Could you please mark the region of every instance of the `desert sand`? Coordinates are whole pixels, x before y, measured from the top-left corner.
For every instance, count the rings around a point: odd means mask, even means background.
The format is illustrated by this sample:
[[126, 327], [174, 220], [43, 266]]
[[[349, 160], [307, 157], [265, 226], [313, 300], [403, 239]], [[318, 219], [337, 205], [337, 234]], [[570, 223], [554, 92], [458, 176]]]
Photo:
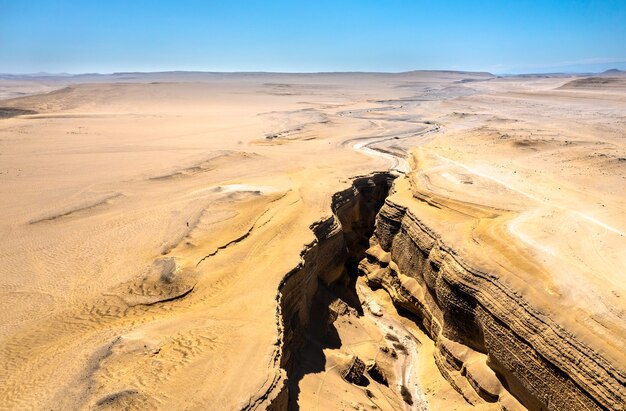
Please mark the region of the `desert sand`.
[[626, 75], [496, 77], [486, 73], [412, 72], [397, 74], [365, 73], [288, 74], [155, 73], [0, 79], [0, 327], [0, 409], [417, 409], [421, 410], [624, 409], [626, 394]]

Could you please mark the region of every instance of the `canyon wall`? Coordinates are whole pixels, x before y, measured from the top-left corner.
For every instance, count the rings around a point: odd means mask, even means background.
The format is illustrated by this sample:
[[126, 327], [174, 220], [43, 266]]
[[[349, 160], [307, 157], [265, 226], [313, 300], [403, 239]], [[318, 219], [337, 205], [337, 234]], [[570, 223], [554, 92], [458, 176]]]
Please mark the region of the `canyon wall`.
[[358, 264], [358, 273], [365, 275], [371, 288], [383, 287], [391, 296], [395, 305], [406, 311], [436, 344], [434, 361], [444, 377], [471, 405], [490, 403], [503, 410], [624, 410], [624, 376], [618, 367], [533, 306], [496, 274], [481, 266], [481, 258], [472, 259], [461, 250], [451, 247], [421, 219], [407, 203], [407, 177], [401, 177], [391, 189], [394, 175], [379, 173], [371, 176], [356, 178], [350, 188], [334, 195], [332, 201], [333, 215], [318, 222], [311, 227], [317, 239], [301, 252], [302, 262], [284, 277], [277, 294], [277, 325], [280, 333], [273, 364], [279, 371], [265, 396], [250, 404], [273, 409], [288, 409], [298, 382], [292, 376], [307, 335], [315, 328], [329, 327], [338, 315], [319, 294], [329, 285], [347, 286], [350, 279], [349, 271]]
[[[332, 215], [317, 222], [311, 228], [316, 238], [313, 243], [307, 245], [301, 254], [301, 263], [286, 275], [281, 282], [277, 295], [277, 325], [280, 333], [273, 365], [281, 366], [277, 376], [265, 395], [250, 403], [246, 408], [265, 407], [269, 409], [288, 409], [290, 396], [296, 388], [292, 376], [295, 368], [298, 354], [305, 342], [306, 335], [314, 328], [323, 328], [329, 326], [336, 316], [331, 307], [323, 307], [314, 300], [321, 299], [317, 292], [319, 287], [333, 284], [346, 285], [350, 279], [347, 271], [364, 257], [379, 209], [384, 203], [395, 176], [384, 172], [355, 178], [350, 188], [337, 193], [333, 196], [331, 205]], [[312, 317], [316, 318], [317, 324], [311, 321]]]
[[[624, 374], [597, 351], [587, 346], [567, 330], [529, 304], [500, 277], [482, 268], [479, 259], [473, 260], [461, 250], [453, 249], [416, 214], [413, 207], [407, 207], [406, 197], [396, 193], [388, 197], [378, 216], [370, 248], [360, 266], [371, 287], [384, 287], [394, 299], [395, 304], [413, 313], [436, 344], [435, 360], [444, 377], [471, 403], [497, 402], [501, 409], [518, 409], [522, 405], [531, 410], [624, 410]], [[421, 202], [424, 207], [436, 207], [425, 203]]]

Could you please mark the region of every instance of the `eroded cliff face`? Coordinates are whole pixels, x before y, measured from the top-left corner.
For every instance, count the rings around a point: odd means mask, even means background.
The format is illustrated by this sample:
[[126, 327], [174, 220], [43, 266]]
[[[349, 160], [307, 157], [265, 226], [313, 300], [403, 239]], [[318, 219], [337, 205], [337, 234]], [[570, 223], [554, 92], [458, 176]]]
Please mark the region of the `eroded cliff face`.
[[292, 376], [298, 358], [298, 354], [304, 345], [306, 334], [318, 329], [324, 329], [332, 323], [338, 314], [333, 308], [322, 304], [327, 300], [323, 292], [318, 293], [318, 288], [336, 285], [340, 289], [346, 287], [350, 281], [349, 271], [363, 258], [373, 231], [375, 219], [387, 196], [395, 176], [390, 173], [375, 173], [368, 176], [354, 178], [350, 188], [335, 194], [332, 199], [331, 207], [333, 214], [329, 217], [321, 220], [311, 227], [316, 237], [315, 241], [305, 247], [301, 254], [302, 262], [283, 278], [277, 294], [277, 325], [280, 332], [274, 362], [281, 367], [274, 382], [265, 396], [250, 404], [249, 409], [257, 405], [266, 406], [270, 409], [287, 409], [297, 387]]
[[571, 333], [530, 305], [500, 277], [482, 268], [479, 259], [473, 261], [461, 250], [450, 248], [415, 212], [397, 192], [388, 197], [377, 218], [375, 233], [366, 257], [359, 266], [372, 287], [385, 287], [397, 305], [415, 314], [437, 346], [434, 359], [441, 373], [470, 403], [497, 402], [501, 409], [566, 410], [624, 409], [624, 377], [615, 365], [580, 341]]
[[[266, 394], [248, 408], [287, 409], [297, 403], [298, 388], [297, 365], [307, 338], [317, 330], [323, 333], [341, 315], [328, 297], [328, 289], [347, 290], [354, 275], [364, 275], [370, 288], [385, 288], [396, 306], [414, 314], [416, 322], [436, 344], [433, 360], [444, 377], [470, 404], [482, 406], [489, 404], [504, 410], [567, 410], [624, 409], [624, 377], [617, 365], [578, 339], [575, 335], [527, 302], [520, 293], [479, 258], [472, 258], [465, 249], [452, 247], [419, 216], [419, 209], [411, 206], [412, 197], [408, 176], [402, 176], [393, 183], [395, 176], [387, 173], [356, 178], [350, 188], [336, 194], [332, 202], [333, 215], [311, 226], [317, 239], [302, 251], [302, 262], [284, 277], [277, 295], [277, 325], [280, 332], [273, 364], [279, 371]], [[422, 206], [438, 208], [443, 206], [420, 199]]]

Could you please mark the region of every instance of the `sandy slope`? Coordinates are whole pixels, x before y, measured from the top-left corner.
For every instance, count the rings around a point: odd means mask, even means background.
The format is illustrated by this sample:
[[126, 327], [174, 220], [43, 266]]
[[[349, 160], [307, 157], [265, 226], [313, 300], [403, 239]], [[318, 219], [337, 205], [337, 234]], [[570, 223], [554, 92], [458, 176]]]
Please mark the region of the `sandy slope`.
[[[616, 267], [625, 267], [626, 223], [624, 188], [626, 184], [626, 153], [624, 142], [626, 96], [623, 88], [607, 87], [584, 92], [577, 87], [578, 79], [557, 90], [540, 90], [518, 93], [493, 93], [488, 96], [476, 96], [448, 104], [453, 111], [455, 127], [440, 138], [415, 153], [416, 161], [430, 180], [429, 195], [445, 192], [444, 196], [508, 211], [508, 216], [497, 224], [505, 229], [505, 234], [540, 263], [551, 279], [552, 286], [543, 281], [545, 287], [559, 296], [570, 309], [581, 310], [569, 313], [601, 333], [603, 328], [617, 331], [617, 342], [623, 351], [624, 301], [625, 283]], [[555, 300], [549, 299], [547, 308], [557, 315], [564, 310], [554, 307]], [[463, 139], [462, 148], [448, 143], [451, 139]], [[481, 116], [480, 127], [472, 124]], [[487, 116], [483, 110], [487, 104], [490, 112]]]
[[[505, 240], [519, 256], [542, 266], [537, 282], [544, 291], [533, 302], [602, 349], [623, 366], [625, 241], [626, 218], [624, 214], [626, 99], [623, 88], [575, 83], [564, 86], [570, 79], [493, 79], [480, 75], [429, 72], [394, 75], [366, 74], [274, 75], [151, 75], [70, 85], [47, 94], [0, 101], [0, 107], [28, 109], [37, 112], [0, 120], [0, 332], [0, 398], [3, 408], [53, 409], [134, 406], [138, 408], [190, 409], [241, 408], [262, 393], [275, 371], [271, 363], [277, 337], [274, 297], [281, 277], [300, 261], [300, 252], [314, 237], [308, 226], [328, 214], [332, 194], [348, 186], [351, 177], [391, 167], [409, 172], [400, 156], [414, 146], [411, 158], [427, 196], [509, 211], [484, 241], [497, 252]], [[329, 365], [301, 379], [301, 409], [341, 406], [372, 407], [364, 389], [343, 380]], [[426, 403], [432, 409], [470, 407], [436, 372], [433, 364], [423, 364], [418, 371]], [[353, 328], [337, 325], [343, 340], [362, 345], [362, 357], [379, 347], [358, 341], [380, 340], [384, 329], [363, 317]], [[321, 380], [335, 381], [323, 387], [337, 395], [321, 406], [316, 391]], [[388, 410], [401, 405], [398, 394], [381, 388], [381, 395], [389, 398]], [[348, 345], [327, 353], [327, 358], [341, 358], [349, 352]], [[380, 305], [396, 319], [392, 306], [381, 297]], [[433, 349], [432, 342], [422, 335], [423, 353]], [[18, 85], [7, 80], [0, 87], [12, 92]]]

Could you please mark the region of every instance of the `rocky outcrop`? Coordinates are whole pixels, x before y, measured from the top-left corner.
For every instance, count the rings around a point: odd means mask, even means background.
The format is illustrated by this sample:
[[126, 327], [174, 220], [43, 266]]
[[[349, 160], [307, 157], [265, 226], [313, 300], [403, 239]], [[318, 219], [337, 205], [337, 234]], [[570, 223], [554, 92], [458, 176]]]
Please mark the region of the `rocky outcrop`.
[[[480, 264], [485, 260], [466, 254], [467, 250], [448, 246], [444, 237], [437, 233], [409, 202], [415, 200], [406, 190], [406, 177], [400, 178], [389, 195], [394, 177], [386, 172], [357, 178], [350, 188], [336, 194], [332, 201], [333, 214], [311, 226], [316, 239], [303, 250], [301, 263], [284, 277], [277, 294], [277, 324], [279, 332], [273, 366], [278, 372], [265, 393], [244, 408], [289, 409], [291, 390], [296, 389], [292, 376], [307, 335], [315, 329], [328, 329], [346, 306], [325, 298], [329, 286], [348, 284], [348, 272], [358, 266], [358, 273], [365, 275], [370, 287], [384, 287], [396, 305], [415, 315], [417, 321], [436, 344], [434, 360], [442, 375], [470, 404], [492, 403], [502, 410], [623, 410], [626, 396], [623, 371], [597, 351], [591, 348], [560, 324], [537, 309], [490, 267]], [[364, 373], [366, 366], [355, 360], [343, 377]], [[421, 199], [422, 206], [440, 208], [441, 204], [429, 203]]]
[[[497, 402], [502, 409], [517, 409], [523, 407], [535, 410], [621, 410], [625, 408], [625, 377], [618, 364], [611, 363], [598, 351], [587, 346], [572, 333], [531, 305], [501, 277], [481, 266], [481, 260], [465, 254], [463, 249], [453, 249], [414, 210], [406, 193], [389, 196], [377, 217], [376, 229], [365, 259], [359, 265], [361, 272], [367, 276], [370, 286], [385, 287], [397, 305], [416, 315], [429, 335], [436, 343], [435, 360], [442, 374], [470, 403]], [[422, 202], [423, 207], [441, 207], [435, 204]]]
[[378, 173], [371, 176], [356, 178], [349, 189], [336, 193], [333, 197], [331, 207], [333, 215], [315, 224], [311, 227], [317, 239], [303, 251], [301, 264], [285, 276], [279, 288], [279, 300], [281, 308], [283, 352], [281, 358], [281, 366], [289, 373], [292, 367], [293, 356], [303, 344], [303, 334], [309, 325], [313, 298], [317, 290], [319, 281], [326, 284], [347, 280], [346, 265], [352, 261], [357, 262], [363, 256], [373, 229], [375, 218], [387, 195], [393, 179], [389, 173]]
[[[273, 382], [269, 386], [265, 393], [250, 402], [244, 409], [264, 408], [273, 409], [288, 409], [290, 386], [288, 380], [294, 370], [298, 353], [304, 344], [306, 334], [312, 328], [327, 327], [334, 321], [341, 307], [325, 306], [314, 309], [316, 297], [319, 298], [318, 287], [334, 284], [346, 284], [349, 280], [348, 271], [356, 266], [364, 256], [373, 232], [374, 222], [380, 208], [384, 203], [395, 176], [384, 172], [355, 178], [350, 188], [337, 193], [333, 196], [331, 205], [332, 215], [315, 223], [311, 228], [316, 238], [313, 243], [307, 245], [301, 254], [301, 263], [286, 275], [281, 282], [277, 295], [277, 324], [279, 332], [273, 366], [278, 370]], [[316, 321], [311, 320], [314, 315]]]
[[347, 381], [356, 385], [360, 385], [363, 378], [366, 367], [364, 362], [356, 356], [354, 356], [349, 363], [349, 365], [344, 369], [342, 373], [342, 377]]

